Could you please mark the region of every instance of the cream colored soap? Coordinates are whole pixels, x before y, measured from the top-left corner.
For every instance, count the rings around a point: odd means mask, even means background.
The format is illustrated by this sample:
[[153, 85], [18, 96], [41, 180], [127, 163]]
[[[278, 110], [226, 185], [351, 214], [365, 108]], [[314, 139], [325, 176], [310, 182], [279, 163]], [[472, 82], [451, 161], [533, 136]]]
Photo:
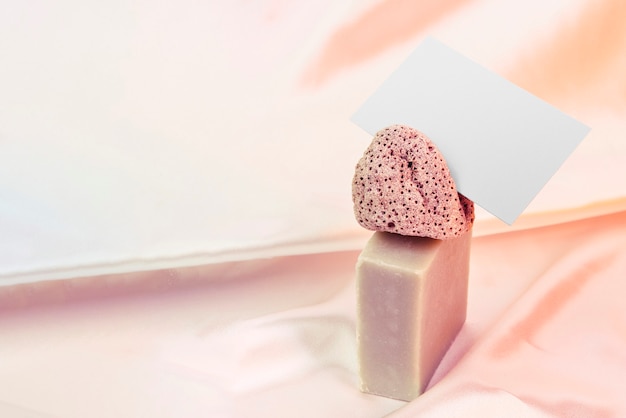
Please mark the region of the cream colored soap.
[[464, 323], [466, 314], [471, 232], [446, 240], [406, 236], [385, 232], [375, 232], [360, 255], [357, 264], [357, 334], [360, 383], [361, 391], [396, 399], [409, 401], [422, 394], [439, 363]]

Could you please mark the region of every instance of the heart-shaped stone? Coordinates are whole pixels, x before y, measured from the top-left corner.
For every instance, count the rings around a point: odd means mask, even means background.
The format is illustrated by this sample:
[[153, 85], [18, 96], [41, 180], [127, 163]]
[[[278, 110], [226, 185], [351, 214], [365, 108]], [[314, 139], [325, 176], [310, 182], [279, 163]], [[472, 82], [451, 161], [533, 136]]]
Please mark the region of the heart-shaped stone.
[[442, 154], [428, 137], [414, 128], [400, 125], [393, 125], [378, 132], [356, 167], [352, 185], [352, 193], [355, 216], [360, 225], [369, 230], [391, 232], [403, 235], [428, 237], [436, 239], [454, 238], [470, 230], [474, 220], [474, 203], [457, 192], [456, 186]]

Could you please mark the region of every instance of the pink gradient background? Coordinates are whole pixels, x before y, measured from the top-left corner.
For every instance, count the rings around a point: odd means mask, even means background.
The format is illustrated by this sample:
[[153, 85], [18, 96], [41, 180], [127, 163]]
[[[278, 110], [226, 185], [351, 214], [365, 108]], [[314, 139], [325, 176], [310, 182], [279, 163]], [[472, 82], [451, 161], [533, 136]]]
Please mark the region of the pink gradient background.
[[[0, 328], [0, 416], [13, 417], [346, 417], [452, 417], [625, 417], [626, 337], [626, 175], [626, 5], [620, 1], [385, 0], [362, 2], [164, 2], [115, 2], [113, 7], [68, 9], [58, 5], [0, 6], [6, 64], [0, 71], [2, 94], [0, 118]], [[423, 396], [408, 404], [357, 392], [354, 328], [354, 262], [369, 232], [360, 230], [352, 216], [349, 189], [353, 166], [370, 139], [348, 121], [350, 114], [426, 35], [432, 35], [592, 127], [592, 131], [512, 228], [483, 213], [478, 214], [472, 248], [468, 319]], [[109, 29], [101, 45], [95, 42], [100, 27]]]

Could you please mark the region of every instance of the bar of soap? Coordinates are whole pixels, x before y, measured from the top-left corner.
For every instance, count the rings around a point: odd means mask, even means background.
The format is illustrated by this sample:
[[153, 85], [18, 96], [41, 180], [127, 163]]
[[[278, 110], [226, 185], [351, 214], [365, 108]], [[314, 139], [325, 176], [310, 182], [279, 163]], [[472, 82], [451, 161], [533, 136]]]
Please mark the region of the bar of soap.
[[364, 392], [407, 401], [413, 400], [423, 392], [442, 358], [464, 323], [466, 316], [471, 231], [457, 237], [445, 240], [422, 237], [405, 236], [387, 232], [375, 232], [360, 255], [357, 262], [357, 333], [360, 389]]

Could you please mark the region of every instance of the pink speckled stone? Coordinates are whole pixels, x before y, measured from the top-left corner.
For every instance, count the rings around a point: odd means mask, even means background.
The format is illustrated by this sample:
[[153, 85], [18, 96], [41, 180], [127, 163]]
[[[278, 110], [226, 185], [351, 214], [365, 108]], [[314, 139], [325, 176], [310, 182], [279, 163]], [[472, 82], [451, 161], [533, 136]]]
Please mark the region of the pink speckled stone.
[[402, 235], [430, 237], [436, 239], [444, 239], [456, 237], [470, 230], [474, 220], [474, 207], [473, 202], [457, 192], [456, 187], [441, 153], [427, 136], [413, 128], [400, 125], [393, 125], [378, 132], [356, 167], [352, 185], [352, 192], [355, 216], [360, 225], [369, 230], [397, 233]]

